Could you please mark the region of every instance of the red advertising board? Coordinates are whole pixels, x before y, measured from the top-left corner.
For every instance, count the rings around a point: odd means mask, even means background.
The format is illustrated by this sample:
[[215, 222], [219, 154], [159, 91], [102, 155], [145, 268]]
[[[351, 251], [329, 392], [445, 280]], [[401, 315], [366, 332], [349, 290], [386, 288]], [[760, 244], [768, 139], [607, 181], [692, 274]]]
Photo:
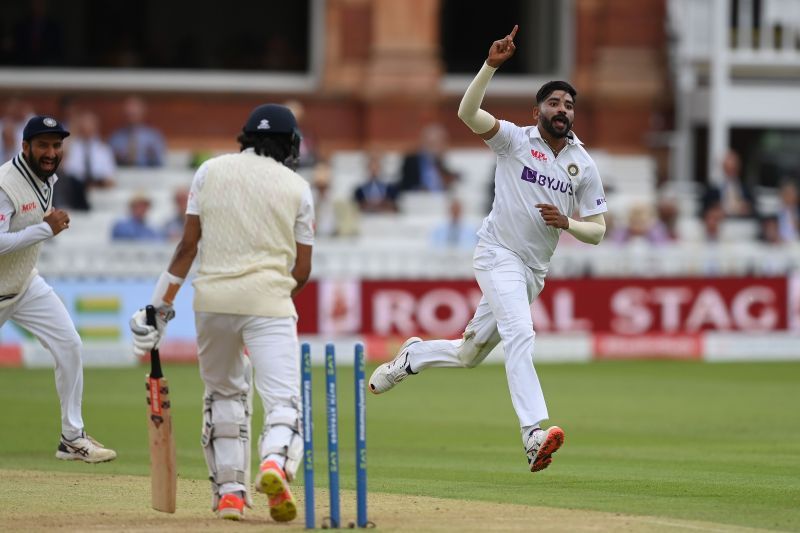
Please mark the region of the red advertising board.
[[[605, 333], [618, 336], [653, 335], [694, 335], [707, 331], [769, 332], [788, 329], [787, 278], [675, 278], [671, 279], [608, 279], [548, 280], [540, 297], [532, 304], [532, 315], [536, 331]], [[345, 280], [316, 282], [304, 290], [298, 303], [301, 333], [387, 335], [403, 337], [418, 334], [430, 338], [458, 338], [471, 317], [482, 294], [474, 280], [417, 281]]]

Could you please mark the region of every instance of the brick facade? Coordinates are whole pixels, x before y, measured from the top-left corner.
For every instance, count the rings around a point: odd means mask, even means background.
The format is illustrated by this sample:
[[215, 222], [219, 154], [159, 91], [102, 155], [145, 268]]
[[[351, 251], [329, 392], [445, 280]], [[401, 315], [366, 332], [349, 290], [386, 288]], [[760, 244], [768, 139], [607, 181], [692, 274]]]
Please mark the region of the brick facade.
[[[407, 149], [415, 144], [420, 127], [428, 121], [439, 120], [449, 129], [453, 145], [478, 146], [479, 142], [455, 117], [459, 96], [443, 95], [438, 90], [442, 69], [438, 54], [439, 0], [327, 0], [325, 18], [324, 64], [320, 91], [297, 98], [305, 104], [304, 128], [314, 137], [323, 153], [342, 148], [369, 148]], [[671, 115], [671, 94], [666, 66], [665, 0], [574, 0], [575, 57], [572, 80], [579, 91], [576, 131], [591, 146], [618, 152], [643, 153], [650, 151], [647, 134]], [[228, 149], [236, 146], [234, 140], [249, 109], [265, 101], [282, 101], [294, 95], [276, 93], [248, 94], [143, 93], [149, 107], [148, 120], [164, 131], [171, 147]], [[89, 105], [102, 116], [103, 132], [110, 132], [121, 123], [120, 103], [127, 93], [104, 92], [74, 94], [76, 103]], [[492, 111], [498, 116], [523, 123], [529, 120], [535, 86], [529, 96], [492, 98]], [[23, 94], [39, 112], [56, 113], [60, 93], [45, 91]]]

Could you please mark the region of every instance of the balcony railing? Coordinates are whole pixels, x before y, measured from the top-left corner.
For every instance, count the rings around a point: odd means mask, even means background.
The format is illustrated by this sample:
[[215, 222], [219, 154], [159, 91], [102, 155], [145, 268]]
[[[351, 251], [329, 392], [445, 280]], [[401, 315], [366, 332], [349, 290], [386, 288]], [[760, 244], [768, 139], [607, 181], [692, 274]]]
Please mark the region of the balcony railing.
[[675, 41], [674, 50], [679, 60], [696, 64], [706, 64], [711, 57], [713, 33], [712, 22], [725, 17], [729, 19], [728, 60], [732, 68], [784, 70], [789, 69], [796, 76], [800, 76], [797, 70], [800, 66], [800, 0], [668, 0], [669, 27]]

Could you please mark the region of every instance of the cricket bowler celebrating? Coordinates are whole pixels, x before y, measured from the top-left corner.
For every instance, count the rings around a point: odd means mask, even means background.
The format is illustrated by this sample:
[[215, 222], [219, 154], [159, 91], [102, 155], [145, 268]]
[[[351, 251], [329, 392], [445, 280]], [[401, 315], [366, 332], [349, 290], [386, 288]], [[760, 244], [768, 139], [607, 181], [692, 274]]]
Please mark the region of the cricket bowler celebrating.
[[[539, 425], [549, 418], [541, 386], [532, 361], [535, 337], [530, 306], [542, 289], [551, 258], [563, 229], [583, 242], [598, 244], [604, 237], [606, 202], [597, 168], [572, 130], [576, 91], [565, 81], [550, 81], [537, 92], [533, 116], [537, 125], [522, 127], [496, 118], [480, 108], [487, 86], [495, 71], [514, 54], [516, 25], [510, 34], [492, 44], [485, 63], [466, 91], [457, 115], [472, 131], [479, 135], [496, 154], [495, 197], [492, 208], [478, 233], [479, 241], [472, 260], [475, 276], [482, 291], [482, 298], [461, 339], [423, 341], [416, 337], [409, 338], [392, 361], [377, 367], [370, 379], [370, 390], [376, 394], [384, 393], [408, 376], [430, 367], [476, 367], [500, 341], [503, 345], [507, 378], [513, 406], [519, 419], [523, 442], [531, 472], [549, 467], [554, 452], [564, 443], [564, 431], [555, 425], [544, 429]], [[576, 210], [582, 221], [569, 218]]]
[[63, 139], [70, 134], [57, 120], [48, 116], [35, 116], [28, 121], [23, 131], [22, 151], [0, 167], [0, 327], [9, 319], [32, 333], [52, 355], [55, 361], [55, 381], [61, 409], [61, 436], [55, 457], [64, 460], [79, 460], [91, 463], [110, 461], [116, 457], [116, 452], [103, 446], [85, 433], [82, 415], [83, 372], [81, 354], [82, 342], [62, 301], [38, 273], [36, 266], [42, 242], [69, 228], [69, 216], [65, 211], [52, 208], [53, 187], [57, 180], [56, 172], [63, 156]]
[[266, 104], [253, 109], [238, 139], [242, 151], [209, 159], [196, 172], [190, 190], [184, 232], [168, 268], [159, 278], [150, 303], [157, 309], [157, 327], [147, 326], [144, 308], [131, 317], [135, 353], [141, 355], [160, 344], [168, 321], [175, 315], [171, 304], [199, 252], [199, 264], [193, 284], [200, 375], [205, 385], [202, 442], [211, 480], [212, 508], [222, 519], [242, 520], [245, 506], [253, 506], [249, 495], [250, 455], [251, 380], [255, 372], [255, 388], [263, 402], [265, 421], [259, 442], [260, 466], [255, 485], [257, 491], [267, 494], [272, 519], [283, 522], [295, 519], [298, 507], [289, 487], [303, 458], [303, 440], [301, 434], [300, 385], [296, 310], [292, 298], [304, 285], [310, 276], [313, 240], [313, 204], [309, 183], [293, 170], [297, 162], [301, 138], [294, 115], [284, 106]]

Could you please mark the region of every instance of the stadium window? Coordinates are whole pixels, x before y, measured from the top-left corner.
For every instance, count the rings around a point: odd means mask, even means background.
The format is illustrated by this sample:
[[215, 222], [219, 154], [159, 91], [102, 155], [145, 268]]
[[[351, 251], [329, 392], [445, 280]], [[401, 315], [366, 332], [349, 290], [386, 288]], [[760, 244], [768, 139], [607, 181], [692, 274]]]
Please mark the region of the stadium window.
[[574, 5], [572, 0], [554, 2], [547, 0], [512, 0], [504, 2], [501, 9], [490, 9], [484, 0], [441, 0], [440, 33], [443, 67], [446, 73], [443, 84], [444, 92], [461, 92], [480, 67], [482, 61], [486, 56], [491, 43], [509, 33], [516, 23], [521, 27], [515, 39], [516, 49], [515, 57], [502, 67], [503, 78], [493, 81], [493, 88], [513, 92], [528, 92], [532, 83], [568, 76], [572, 62]]
[[[0, 24], [0, 68], [7, 73], [14, 68], [21, 84], [47, 78], [51, 86], [60, 82], [59, 74], [65, 75], [65, 86], [79, 86], [82, 81], [90, 88], [94, 82], [101, 88], [113, 87], [115, 76], [119, 84], [143, 85], [152, 80], [153, 88], [223, 89], [227, 79], [230, 85], [247, 88], [248, 80], [262, 89], [268, 78], [307, 79], [316, 75], [321, 39], [318, 28], [325, 0], [301, 0], [280, 3], [280, 16], [276, 16], [275, 4], [261, 0], [241, 0], [229, 9], [212, 0], [140, 0], [134, 3], [112, 2], [105, 0], [72, 0], [68, 2], [29, 0], [4, 3], [4, 16]], [[278, 88], [299, 88], [283, 83]]]
[[[730, 128], [730, 147], [740, 156], [743, 181], [752, 187], [762, 187], [776, 189], [787, 178], [800, 179], [800, 130], [781, 128]], [[708, 149], [708, 129], [704, 126], [697, 126], [693, 132], [693, 147], [695, 155], [693, 169], [694, 180], [704, 186], [707, 181]]]

